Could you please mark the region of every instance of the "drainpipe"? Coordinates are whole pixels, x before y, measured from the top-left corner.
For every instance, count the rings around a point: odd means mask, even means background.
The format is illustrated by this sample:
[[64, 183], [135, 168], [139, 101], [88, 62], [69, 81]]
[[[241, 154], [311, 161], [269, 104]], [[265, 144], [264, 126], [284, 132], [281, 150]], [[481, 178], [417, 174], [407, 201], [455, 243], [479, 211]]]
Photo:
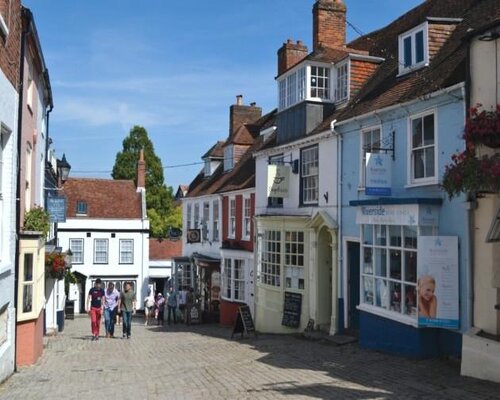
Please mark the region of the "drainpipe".
[[339, 317], [339, 298], [343, 295], [342, 290], [343, 275], [342, 254], [342, 209], [342, 136], [340, 132], [335, 131], [335, 126], [336, 120], [331, 122], [330, 127], [331, 132], [336, 135], [337, 139], [337, 217], [338, 226], [337, 233], [337, 243], [336, 254], [337, 263], [336, 267], [337, 275], [337, 283], [335, 303], [336, 317], [336, 326], [331, 326], [330, 330], [330, 334], [334, 334], [339, 330], [338, 326], [340, 322]]
[[[465, 326], [466, 330], [474, 326], [474, 242], [475, 233], [474, 224], [474, 211], [477, 207], [477, 200], [469, 195], [468, 201], [469, 201], [466, 212], [467, 213], [465, 234], [467, 255], [466, 270], [467, 304], [467, 314], [468, 326]], [[466, 77], [465, 86], [462, 90], [462, 94], [465, 99], [464, 122], [468, 115], [471, 104], [471, 74], [470, 63], [471, 59], [470, 52], [470, 41], [467, 46], [466, 63]]]
[[22, 122], [23, 118], [24, 68], [25, 44], [27, 37], [31, 29], [31, 23], [27, 23], [26, 29], [23, 29], [21, 36], [20, 63], [19, 88], [18, 119], [18, 132], [17, 155], [17, 162], [18, 166], [17, 171], [16, 196], [16, 217], [15, 221], [16, 225], [15, 260], [14, 289], [15, 319], [15, 324], [14, 335], [15, 339], [14, 358], [14, 371], [17, 371], [17, 327], [18, 321], [17, 317], [18, 313], [18, 302], [19, 290], [18, 286], [19, 282], [20, 242], [21, 208], [21, 165], [22, 143]]

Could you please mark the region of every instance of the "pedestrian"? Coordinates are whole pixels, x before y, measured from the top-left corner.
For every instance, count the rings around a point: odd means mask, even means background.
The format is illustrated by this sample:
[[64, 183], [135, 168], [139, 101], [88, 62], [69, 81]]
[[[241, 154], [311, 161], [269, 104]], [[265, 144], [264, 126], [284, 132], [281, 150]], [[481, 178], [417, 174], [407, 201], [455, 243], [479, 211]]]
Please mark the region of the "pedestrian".
[[183, 319], [185, 323], [186, 321], [186, 305], [187, 287], [185, 286], [183, 286], [179, 294], [178, 303], [179, 309]]
[[191, 325], [191, 308], [193, 307], [194, 303], [194, 293], [193, 288], [189, 288], [186, 295], [186, 316], [185, 321], [187, 325]]
[[129, 339], [131, 335], [131, 326], [132, 314], [136, 314], [136, 295], [131, 286], [131, 282], [125, 282], [124, 289], [121, 293], [120, 303], [120, 307], [122, 315], [123, 327], [123, 338]]
[[155, 300], [152, 289], [149, 293], [144, 299], [144, 313], [145, 321], [144, 325], [147, 326], [150, 324], [150, 320], [155, 304]]
[[101, 279], [97, 278], [94, 283], [94, 285], [89, 291], [87, 301], [86, 309], [91, 319], [91, 324], [92, 340], [99, 340], [99, 333], [102, 314], [102, 310], [103, 306], [102, 299], [104, 296], [104, 290], [101, 286]]
[[[115, 322], [117, 326], [121, 325], [121, 308], [119, 305], [116, 310], [115, 317]], [[117, 289], [117, 290], [119, 294], [121, 300], [121, 294], [120, 290]]]
[[155, 304], [156, 309], [155, 310], [155, 314], [157, 321], [157, 325], [163, 325], [164, 316], [165, 304], [165, 299], [162, 294], [163, 293], [158, 293], [157, 298]]
[[113, 282], [109, 282], [106, 290], [104, 294], [104, 314], [106, 334], [106, 338], [113, 338], [114, 336], [115, 315], [119, 309], [120, 301], [120, 293], [115, 288]]
[[171, 323], [171, 315], [173, 314], [174, 325], [175, 324], [177, 323], [177, 317], [176, 312], [178, 301], [177, 297], [177, 293], [174, 291], [173, 287], [170, 287], [169, 291], [167, 294], [167, 304], [168, 312], [167, 319], [169, 326]]

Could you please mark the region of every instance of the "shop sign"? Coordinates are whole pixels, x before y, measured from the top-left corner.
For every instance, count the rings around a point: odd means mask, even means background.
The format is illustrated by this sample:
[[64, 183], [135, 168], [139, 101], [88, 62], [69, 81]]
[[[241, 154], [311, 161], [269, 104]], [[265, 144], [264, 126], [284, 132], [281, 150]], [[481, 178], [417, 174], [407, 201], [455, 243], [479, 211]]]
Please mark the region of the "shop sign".
[[284, 165], [268, 165], [267, 184], [267, 196], [270, 197], [283, 198], [288, 197], [289, 193], [290, 166]]
[[392, 178], [392, 160], [391, 155], [382, 153], [366, 153], [365, 187], [365, 194], [373, 196], [391, 196]]
[[437, 206], [430, 205], [408, 204], [406, 205], [370, 205], [357, 207], [356, 222], [358, 224], [402, 225], [415, 226], [438, 226], [439, 210]]
[[454, 236], [418, 236], [417, 281], [418, 326], [423, 327], [433, 327], [455, 329], [459, 329], [459, 284], [458, 251], [458, 238]]
[[66, 222], [66, 197], [58, 196], [47, 196], [47, 209], [50, 219], [50, 223], [57, 223]]

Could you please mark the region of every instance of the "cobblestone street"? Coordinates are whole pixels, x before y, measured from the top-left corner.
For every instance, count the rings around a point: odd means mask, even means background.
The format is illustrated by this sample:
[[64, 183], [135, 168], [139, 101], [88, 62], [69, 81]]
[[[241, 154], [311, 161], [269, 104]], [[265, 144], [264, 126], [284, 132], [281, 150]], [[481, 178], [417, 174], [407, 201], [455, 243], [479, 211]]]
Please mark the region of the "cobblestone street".
[[310, 341], [288, 336], [262, 335], [256, 338], [230, 340], [231, 330], [214, 326], [145, 327], [138, 318], [132, 328], [131, 340], [101, 338], [97, 343], [90, 340], [90, 324], [88, 318], [78, 316], [74, 321], [67, 320], [64, 332], [50, 339], [42, 357], [35, 366], [23, 368], [0, 387], [0, 399], [72, 399], [95, 398], [146, 399], [403, 399], [500, 399], [500, 385], [466, 378], [460, 377], [458, 363], [446, 361], [417, 361], [359, 349], [357, 344], [337, 347], [331, 344]]

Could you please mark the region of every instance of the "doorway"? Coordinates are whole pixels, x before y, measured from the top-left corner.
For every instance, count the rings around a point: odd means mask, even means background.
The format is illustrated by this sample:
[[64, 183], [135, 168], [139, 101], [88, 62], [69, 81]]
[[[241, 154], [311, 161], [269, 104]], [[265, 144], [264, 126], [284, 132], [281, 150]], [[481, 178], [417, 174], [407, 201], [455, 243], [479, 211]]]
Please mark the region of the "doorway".
[[347, 307], [348, 317], [348, 329], [354, 333], [359, 330], [359, 311], [357, 308], [360, 302], [360, 246], [359, 242], [347, 242], [347, 260], [348, 282], [348, 297], [347, 295], [348, 303]]
[[322, 227], [318, 234], [318, 239], [317, 243], [318, 255], [317, 262], [318, 278], [317, 303], [318, 307], [316, 323], [319, 329], [328, 333], [330, 332], [330, 328], [332, 312], [332, 238], [331, 234], [326, 227]]

